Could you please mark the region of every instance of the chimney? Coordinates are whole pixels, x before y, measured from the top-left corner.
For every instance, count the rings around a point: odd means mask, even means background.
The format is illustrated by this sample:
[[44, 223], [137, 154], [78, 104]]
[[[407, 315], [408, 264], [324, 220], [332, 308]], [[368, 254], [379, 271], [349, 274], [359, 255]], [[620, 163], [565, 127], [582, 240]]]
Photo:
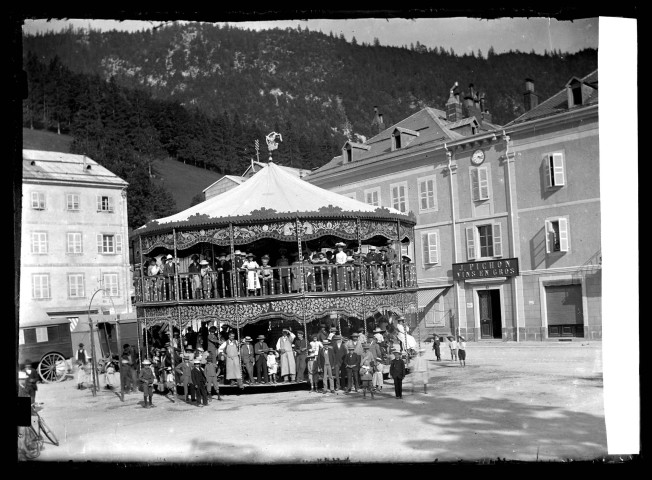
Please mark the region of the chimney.
[[534, 92], [534, 83], [532, 79], [526, 78], [525, 81], [524, 104], [525, 110], [526, 112], [538, 106], [538, 96]]
[[450, 122], [455, 122], [461, 120], [463, 117], [462, 110], [462, 106], [459, 100], [459, 93], [457, 90], [457, 81], [454, 85], [450, 90], [449, 98], [446, 104], [446, 108], [447, 120]]
[[379, 133], [384, 129], [382, 114], [379, 113], [378, 108], [377, 106], [374, 106], [374, 119], [372, 122], [372, 126], [376, 126], [377, 132], [378, 133]]
[[479, 107], [481, 111], [481, 112], [485, 112], [485, 95], [483, 92], [480, 96], [479, 103]]

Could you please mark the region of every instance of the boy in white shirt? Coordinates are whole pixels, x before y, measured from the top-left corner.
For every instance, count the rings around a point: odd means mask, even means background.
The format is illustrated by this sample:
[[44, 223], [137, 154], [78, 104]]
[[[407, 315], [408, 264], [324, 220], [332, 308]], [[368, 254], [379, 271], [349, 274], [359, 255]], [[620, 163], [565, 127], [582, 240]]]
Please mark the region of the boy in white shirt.
[[448, 337], [449, 342], [449, 346], [451, 354], [451, 360], [457, 360], [457, 350], [458, 346], [457, 342], [453, 336], [452, 335]]
[[465, 368], [466, 350], [466, 342], [464, 338], [464, 337], [458, 335], [458, 353], [459, 361], [463, 368], [464, 366]]

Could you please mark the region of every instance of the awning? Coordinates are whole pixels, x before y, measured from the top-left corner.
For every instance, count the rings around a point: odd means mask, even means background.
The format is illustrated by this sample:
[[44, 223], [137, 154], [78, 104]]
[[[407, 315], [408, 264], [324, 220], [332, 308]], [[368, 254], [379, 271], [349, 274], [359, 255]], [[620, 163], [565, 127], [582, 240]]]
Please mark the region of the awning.
[[418, 306], [418, 310], [422, 311], [440, 295], [451, 287], [442, 287], [440, 288], [433, 288], [420, 290], [417, 292]]

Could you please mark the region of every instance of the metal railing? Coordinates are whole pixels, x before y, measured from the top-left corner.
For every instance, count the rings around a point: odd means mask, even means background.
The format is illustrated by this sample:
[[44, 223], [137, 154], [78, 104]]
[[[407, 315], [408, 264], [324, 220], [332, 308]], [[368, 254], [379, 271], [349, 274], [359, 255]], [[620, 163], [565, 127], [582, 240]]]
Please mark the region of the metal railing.
[[263, 267], [249, 270], [241, 269], [232, 277], [231, 272], [220, 269], [203, 274], [195, 273], [181, 273], [176, 276], [159, 275], [134, 278], [136, 303], [168, 301], [190, 301], [227, 298], [270, 297], [293, 293], [366, 291], [377, 291], [416, 287], [416, 267], [412, 264], [348, 264], [342, 265], [309, 263], [303, 265], [303, 272], [298, 264], [279, 267]]

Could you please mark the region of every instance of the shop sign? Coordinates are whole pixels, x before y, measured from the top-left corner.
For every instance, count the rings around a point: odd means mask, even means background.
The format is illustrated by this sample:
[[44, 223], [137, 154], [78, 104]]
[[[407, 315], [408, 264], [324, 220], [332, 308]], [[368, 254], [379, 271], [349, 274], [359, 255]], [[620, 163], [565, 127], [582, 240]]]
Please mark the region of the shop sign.
[[453, 264], [453, 280], [479, 279], [484, 278], [506, 277], [519, 276], [518, 258], [509, 258], [505, 259], [487, 261], [456, 263]]

